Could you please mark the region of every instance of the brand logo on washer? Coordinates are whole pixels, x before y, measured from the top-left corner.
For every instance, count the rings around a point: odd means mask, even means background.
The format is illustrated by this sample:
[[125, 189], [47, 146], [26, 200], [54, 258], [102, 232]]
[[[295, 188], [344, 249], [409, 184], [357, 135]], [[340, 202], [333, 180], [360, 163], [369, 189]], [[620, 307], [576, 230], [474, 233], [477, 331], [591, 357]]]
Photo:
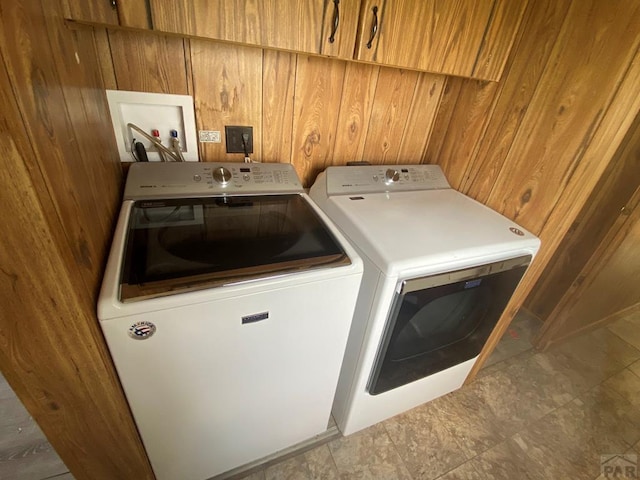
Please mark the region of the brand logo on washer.
[[136, 339], [141, 340], [146, 339], [153, 335], [156, 331], [156, 327], [153, 323], [146, 321], [137, 322], [130, 327], [128, 332], [130, 337]]
[[519, 236], [524, 236], [524, 232], [523, 232], [519, 229], [514, 227], [510, 227], [509, 230], [513, 233]]

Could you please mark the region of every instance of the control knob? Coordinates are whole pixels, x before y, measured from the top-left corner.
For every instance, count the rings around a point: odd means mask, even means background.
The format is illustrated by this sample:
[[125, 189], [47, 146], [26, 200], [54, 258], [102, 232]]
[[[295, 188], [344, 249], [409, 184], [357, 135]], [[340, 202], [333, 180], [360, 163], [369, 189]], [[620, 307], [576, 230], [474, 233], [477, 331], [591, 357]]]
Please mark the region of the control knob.
[[400, 174], [398, 170], [392, 169], [387, 169], [385, 173], [385, 182], [386, 184], [390, 184], [396, 182], [400, 179]]
[[231, 172], [227, 169], [223, 167], [218, 167], [213, 170], [213, 176], [214, 180], [222, 185], [226, 185], [228, 183], [232, 176]]

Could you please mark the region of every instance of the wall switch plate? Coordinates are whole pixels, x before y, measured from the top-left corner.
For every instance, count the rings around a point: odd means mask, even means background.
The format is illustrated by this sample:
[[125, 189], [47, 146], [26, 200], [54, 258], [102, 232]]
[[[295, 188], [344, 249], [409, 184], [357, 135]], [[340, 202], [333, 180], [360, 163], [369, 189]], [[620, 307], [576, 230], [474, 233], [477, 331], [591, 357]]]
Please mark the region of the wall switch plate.
[[250, 126], [225, 126], [225, 131], [226, 149], [227, 153], [245, 153], [242, 135], [246, 134], [248, 135], [247, 148], [247, 153], [253, 153], [253, 128]]
[[153, 130], [159, 130], [160, 139], [165, 147], [170, 148], [171, 130], [177, 130], [182, 153], [186, 161], [199, 161], [198, 155], [193, 98], [187, 95], [178, 95], [112, 90], [107, 90], [106, 93], [121, 162], [131, 162], [135, 161], [131, 153], [134, 138], [145, 146], [149, 161], [160, 161], [158, 150], [152, 143], [140, 134], [127, 126], [128, 122], [134, 124], [151, 136]]

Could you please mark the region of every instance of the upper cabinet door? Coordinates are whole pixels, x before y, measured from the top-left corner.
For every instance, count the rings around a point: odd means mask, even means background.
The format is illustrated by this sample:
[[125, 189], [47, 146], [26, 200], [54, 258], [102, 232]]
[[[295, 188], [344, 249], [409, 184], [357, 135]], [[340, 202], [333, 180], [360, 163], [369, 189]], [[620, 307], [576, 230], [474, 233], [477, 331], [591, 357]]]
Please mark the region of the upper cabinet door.
[[114, 25], [119, 25], [117, 6], [116, 0], [62, 0], [65, 17], [80, 21]]
[[355, 59], [439, 73], [492, 80], [499, 79], [526, 7], [527, 0], [363, 0]]
[[356, 31], [359, 0], [344, 0], [337, 2], [329, 0], [150, 0], [154, 29], [162, 31], [287, 50], [319, 54], [352, 57]]
[[319, 53], [329, 56], [338, 57], [345, 59], [353, 59], [360, 8], [360, 0], [327, 0], [325, 3], [324, 22], [321, 41], [321, 48]]

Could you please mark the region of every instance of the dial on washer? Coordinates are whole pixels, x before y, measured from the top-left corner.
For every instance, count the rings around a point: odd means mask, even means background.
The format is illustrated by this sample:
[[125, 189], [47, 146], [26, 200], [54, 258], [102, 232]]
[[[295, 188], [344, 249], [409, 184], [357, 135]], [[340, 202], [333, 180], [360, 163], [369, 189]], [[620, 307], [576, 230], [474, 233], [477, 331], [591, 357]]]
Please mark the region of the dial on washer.
[[223, 185], [225, 185], [228, 183], [232, 176], [231, 172], [227, 169], [223, 167], [219, 167], [214, 170], [212, 175], [215, 181]]
[[399, 174], [398, 170], [392, 169], [387, 169], [385, 173], [385, 183], [390, 184], [398, 181], [400, 177], [400, 172]]

